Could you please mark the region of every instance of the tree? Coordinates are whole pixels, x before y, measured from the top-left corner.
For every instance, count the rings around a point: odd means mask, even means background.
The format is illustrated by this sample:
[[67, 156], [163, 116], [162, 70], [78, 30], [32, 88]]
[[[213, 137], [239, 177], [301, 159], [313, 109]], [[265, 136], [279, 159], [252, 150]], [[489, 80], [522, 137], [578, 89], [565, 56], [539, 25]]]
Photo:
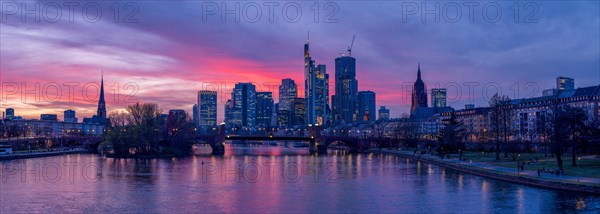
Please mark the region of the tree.
[[506, 144], [506, 149], [510, 155], [512, 160], [515, 161], [516, 159], [524, 150], [521, 146], [521, 144], [524, 144], [524, 142], [517, 141], [513, 141]]
[[195, 125], [187, 115], [183, 116], [177, 116], [170, 114], [165, 122], [161, 118], [161, 112], [156, 104], [150, 103], [141, 104], [137, 103], [126, 107], [126, 112], [116, 112], [110, 113], [110, 123], [107, 127], [107, 140], [112, 144], [116, 156], [129, 156], [133, 154], [138, 155], [160, 155], [164, 154], [175, 155], [188, 155], [191, 151], [191, 138], [196, 134]]
[[195, 126], [188, 114], [185, 114], [185, 116], [177, 116], [169, 114], [165, 123], [163, 134], [166, 134], [163, 139], [161, 146], [169, 147], [178, 155], [184, 155], [191, 151], [191, 143], [189, 143], [189, 139], [196, 133]]
[[404, 142], [407, 147], [417, 147], [417, 143], [419, 138], [420, 138], [420, 131], [418, 126], [418, 122], [407, 114], [403, 114], [398, 124], [395, 128], [394, 133], [395, 137], [400, 141]]
[[[373, 131], [374, 137], [378, 139], [377, 140], [380, 145], [385, 143], [386, 144], [388, 143], [386, 134], [386, 130], [389, 125], [390, 124], [386, 121], [382, 120], [377, 120], [375, 124], [374, 123]], [[396, 141], [392, 143], [394, 147], [399, 148], [398, 145], [399, 144], [398, 141]]]
[[160, 115], [161, 113], [156, 104], [150, 103], [145, 103], [143, 104], [137, 103], [126, 107], [126, 113], [120, 112], [111, 113], [110, 118], [111, 124], [106, 138], [112, 143], [116, 156], [128, 156], [132, 150], [137, 155], [149, 154], [157, 151], [159, 138], [157, 138], [160, 125]]
[[586, 126], [585, 121], [587, 117], [586, 112], [581, 108], [572, 107], [568, 106], [565, 106], [561, 114], [558, 119], [562, 122], [566, 132], [567, 132], [568, 137], [567, 139], [572, 142], [570, 143], [572, 152], [572, 166], [577, 166], [576, 159], [576, 152], [578, 147], [580, 136], [583, 135]]
[[584, 133], [586, 129], [585, 119], [588, 117], [583, 109], [566, 105], [560, 105], [558, 99], [554, 99], [551, 109], [547, 117], [547, 129], [550, 134], [551, 148], [557, 159], [557, 165], [561, 170], [563, 167], [562, 156], [569, 147], [570, 145], [572, 152], [572, 165], [576, 167], [576, 155], [578, 147], [578, 143], [581, 139], [580, 138]]
[[441, 157], [447, 152], [461, 152], [465, 147], [464, 143], [462, 142], [464, 131], [462, 127], [463, 124], [457, 120], [455, 112], [452, 112], [450, 119], [446, 123], [444, 127], [440, 132], [438, 136], [438, 140], [440, 143], [438, 150]]
[[[506, 96], [501, 96], [496, 93], [489, 102], [490, 108], [490, 132], [494, 135], [496, 144], [495, 153], [496, 151], [496, 160], [500, 159], [499, 155], [500, 149], [500, 137], [504, 134], [504, 143], [507, 143], [508, 139], [508, 130], [510, 126], [509, 122], [510, 120], [510, 99]], [[507, 156], [506, 149], [505, 151], [505, 156]]]

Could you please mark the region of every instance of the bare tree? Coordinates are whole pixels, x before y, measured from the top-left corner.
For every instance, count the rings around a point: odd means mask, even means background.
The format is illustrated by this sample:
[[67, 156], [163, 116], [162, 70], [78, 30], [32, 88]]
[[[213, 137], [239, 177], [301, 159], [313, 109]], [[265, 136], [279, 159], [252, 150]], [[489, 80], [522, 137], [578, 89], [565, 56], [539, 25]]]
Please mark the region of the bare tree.
[[553, 152], [556, 156], [558, 168], [562, 169], [563, 165], [562, 156], [569, 147], [571, 147], [572, 153], [572, 165], [576, 167], [576, 155], [580, 138], [584, 133], [586, 125], [585, 122], [587, 117], [585, 112], [583, 109], [566, 105], [561, 105], [557, 99], [554, 99], [551, 108], [551, 110], [547, 117], [547, 122], [546, 126], [550, 133], [551, 145]]
[[[503, 134], [504, 138], [504, 143], [507, 143], [508, 139], [508, 129], [510, 126], [509, 121], [510, 123], [510, 108], [509, 110], [510, 103], [510, 99], [506, 96], [501, 96], [496, 93], [489, 102], [490, 108], [490, 132], [494, 135], [496, 144], [495, 152], [496, 154], [496, 160], [500, 160], [500, 138]], [[507, 156], [506, 149], [505, 151], [505, 156]]]

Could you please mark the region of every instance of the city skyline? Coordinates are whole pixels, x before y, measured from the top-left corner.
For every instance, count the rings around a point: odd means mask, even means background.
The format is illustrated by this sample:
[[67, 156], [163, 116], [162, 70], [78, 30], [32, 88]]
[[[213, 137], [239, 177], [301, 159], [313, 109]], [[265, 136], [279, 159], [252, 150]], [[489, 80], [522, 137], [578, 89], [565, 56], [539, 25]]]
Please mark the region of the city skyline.
[[331, 1], [180, 1], [0, 0], [0, 176], [0, 213], [472, 213], [592, 213], [600, 211], [600, 15], [600, 1], [437, 1], [353, 0]]
[[[165, 112], [169, 109], [191, 109], [197, 90], [211, 90], [210, 82], [227, 83], [227, 89], [217, 95], [229, 94], [235, 83], [253, 80], [262, 91], [272, 91], [276, 103], [279, 96], [275, 86], [270, 90], [270, 83], [276, 84], [285, 78], [291, 78], [303, 88], [303, 65], [299, 61], [299, 47], [306, 39], [306, 30], [311, 29], [311, 55], [330, 68], [331, 75], [335, 58], [350, 45], [353, 33], [357, 35], [353, 55], [357, 60], [357, 78], [361, 84], [358, 90], [371, 90], [377, 92], [378, 104], [387, 106], [394, 118], [409, 111], [411, 92], [402, 88], [414, 82], [415, 65], [421, 61], [423, 77], [428, 88], [442, 87], [449, 83], [459, 83], [464, 95], [469, 88], [463, 84], [477, 83], [475, 97], [472, 102], [464, 96], [457, 100], [450, 99], [458, 93], [448, 88], [448, 105], [457, 108], [470, 102], [482, 107], [488, 103], [481, 93], [483, 85], [491, 82], [500, 85], [506, 94], [514, 98], [512, 88], [518, 83], [520, 97], [527, 97], [531, 92], [523, 88], [530, 82], [539, 87], [534, 96], [539, 96], [542, 90], [554, 87], [553, 78], [561, 75], [577, 79], [575, 87], [597, 85], [599, 81], [595, 74], [600, 70], [597, 58], [599, 51], [599, 33], [593, 29], [600, 23], [596, 16], [598, 3], [580, 3], [564, 5], [553, 2], [539, 2], [540, 13], [536, 24], [516, 23], [508, 16], [493, 24], [479, 19], [472, 23], [464, 20], [451, 25], [462, 32], [485, 36], [479, 31], [485, 28], [490, 40], [476, 41], [465, 40], [464, 36], [447, 33], [451, 28], [437, 27], [435, 22], [424, 24], [415, 16], [403, 23], [401, 15], [388, 14], [399, 6], [390, 4], [386, 10], [368, 4], [339, 2], [338, 23], [315, 23], [308, 19], [299, 20], [289, 32], [264, 33], [273, 25], [285, 27], [289, 24], [282, 21], [270, 23], [220, 22], [216, 19], [208, 19], [206, 23], [172, 26], [172, 32], [156, 31], [154, 24], [167, 25], [178, 21], [180, 17], [177, 13], [158, 18], [150, 12], [157, 7], [149, 3], [140, 3], [139, 22], [133, 24], [115, 23], [105, 20], [94, 23], [79, 22], [44, 25], [33, 22], [22, 23], [17, 17], [8, 17], [7, 22], [2, 22], [3, 42], [13, 45], [1, 48], [3, 62], [0, 66], [1, 83], [23, 83], [31, 89], [37, 81], [43, 86], [48, 83], [79, 82], [79, 91], [84, 84], [91, 82], [99, 84], [98, 77], [101, 70], [105, 70], [108, 112], [120, 110], [128, 103], [116, 102], [109, 86], [119, 83], [121, 96], [133, 92], [122, 88], [129, 82], [137, 84], [138, 90], [134, 98], [142, 102], [157, 102]], [[74, 109], [81, 119], [96, 114], [97, 99], [91, 97], [96, 91], [89, 92], [91, 102], [86, 102], [81, 94], [76, 94], [72, 102], [66, 99], [66, 86], [61, 101], [55, 102], [41, 102], [23, 103], [20, 96], [10, 95], [0, 108], [15, 108], [18, 115], [36, 119], [41, 114], [59, 114], [67, 109]], [[353, 17], [358, 10], [378, 11], [397, 18], [383, 21], [395, 28], [393, 32], [373, 31], [368, 26], [369, 22], [382, 20], [375, 17]], [[228, 39], [226, 35], [247, 32], [254, 39]], [[218, 97], [218, 109], [222, 109], [227, 99]], [[333, 78], [330, 78], [330, 95], [335, 95]], [[107, 35], [100, 32], [117, 30], [126, 32]], [[90, 29], [79, 35], [73, 35], [78, 29]], [[218, 121], [222, 121], [224, 112], [219, 111]], [[74, 58], [68, 57], [75, 54], [87, 57]], [[573, 51], [580, 51], [578, 55], [568, 54]], [[143, 41], [135, 41], [140, 37], [148, 38]], [[510, 70], [510, 75], [503, 75], [505, 70]], [[549, 38], [538, 42], [537, 37]], [[172, 6], [184, 10], [183, 6]], [[2, 95], [7, 95], [5, 87]], [[298, 94], [304, 96], [303, 89]]]

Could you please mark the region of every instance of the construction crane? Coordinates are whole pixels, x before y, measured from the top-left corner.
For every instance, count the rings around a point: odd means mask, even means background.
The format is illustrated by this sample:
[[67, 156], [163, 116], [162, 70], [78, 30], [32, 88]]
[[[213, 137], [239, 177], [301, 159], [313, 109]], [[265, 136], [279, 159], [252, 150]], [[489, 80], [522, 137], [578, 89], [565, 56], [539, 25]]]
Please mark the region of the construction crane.
[[352, 41], [351, 46], [349, 46], [347, 52], [348, 50], [348, 55], [351, 56], [352, 49], [353, 45], [356, 35], [354, 35]]

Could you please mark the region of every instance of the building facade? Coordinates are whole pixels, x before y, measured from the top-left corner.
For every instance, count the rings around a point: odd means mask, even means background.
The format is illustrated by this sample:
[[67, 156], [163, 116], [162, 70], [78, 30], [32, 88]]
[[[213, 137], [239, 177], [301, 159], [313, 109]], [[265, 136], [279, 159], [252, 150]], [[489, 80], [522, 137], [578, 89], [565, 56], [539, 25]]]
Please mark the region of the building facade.
[[560, 91], [567, 91], [574, 90], [575, 88], [575, 86], [574, 79], [572, 78], [561, 76], [560, 76], [556, 78], [556, 89]]
[[13, 119], [15, 116], [15, 110], [12, 108], [7, 108], [6, 111], [6, 119]]
[[40, 120], [45, 121], [58, 121], [58, 118], [56, 114], [41, 114], [40, 116]]
[[271, 127], [274, 104], [274, 103], [271, 92], [257, 92], [256, 95], [256, 125], [260, 127], [264, 127], [269, 128]]
[[338, 121], [346, 123], [351, 123], [357, 121], [358, 83], [356, 76], [356, 59], [350, 56], [342, 56], [335, 59], [335, 94], [332, 98], [333, 107], [332, 112], [334, 121]]
[[374, 122], [376, 119], [376, 94], [372, 91], [361, 91], [359, 92], [358, 93], [358, 116], [359, 122], [364, 122], [362, 123], [370, 122]]
[[253, 127], [256, 123], [256, 90], [255, 86], [251, 83], [237, 83], [235, 87], [232, 92], [232, 102], [233, 106], [232, 117], [232, 121], [233, 125], [244, 127]]
[[197, 113], [198, 115], [197, 121], [200, 128], [205, 128], [212, 127], [217, 125], [217, 91], [200, 90], [198, 93]]
[[282, 79], [281, 85], [279, 87], [279, 101], [278, 110], [288, 110], [288, 111], [292, 109], [292, 99], [297, 98], [298, 90], [297, 86], [294, 80], [287, 78], [289, 79]]
[[76, 112], [73, 110], [69, 109], [64, 111], [63, 120], [64, 122], [73, 123], [77, 123], [78, 121], [77, 117], [76, 116]]
[[446, 107], [447, 103], [446, 104], [447, 94], [447, 89], [445, 88], [433, 88], [431, 91], [431, 101], [432, 107]]
[[103, 135], [105, 126], [101, 124], [81, 123], [76, 123], [53, 121], [31, 120], [8, 120], [3, 122], [6, 127], [15, 125], [13, 126], [19, 127], [19, 130], [22, 130], [21, 136], [24, 137], [40, 138], [41, 137], [53, 137], [73, 136], [94, 135]]
[[195, 127], [199, 127], [199, 115], [198, 110], [199, 112], [198, 105], [199, 104], [194, 104], [192, 108], [192, 120], [195, 126]]
[[292, 100], [293, 110], [291, 120], [291, 126], [301, 126], [306, 125], [306, 105], [305, 107], [306, 102], [304, 98], [295, 98]]
[[380, 109], [378, 111], [378, 115], [379, 115], [378, 119], [381, 120], [389, 120], [390, 118], [390, 110], [388, 109], [384, 106], [380, 106]]
[[323, 125], [326, 121], [328, 111], [329, 95], [329, 75], [327, 74], [325, 65], [316, 65], [314, 60], [311, 58], [309, 48], [309, 43], [304, 45], [304, 70], [305, 82], [306, 120], [306, 124], [316, 124]]

